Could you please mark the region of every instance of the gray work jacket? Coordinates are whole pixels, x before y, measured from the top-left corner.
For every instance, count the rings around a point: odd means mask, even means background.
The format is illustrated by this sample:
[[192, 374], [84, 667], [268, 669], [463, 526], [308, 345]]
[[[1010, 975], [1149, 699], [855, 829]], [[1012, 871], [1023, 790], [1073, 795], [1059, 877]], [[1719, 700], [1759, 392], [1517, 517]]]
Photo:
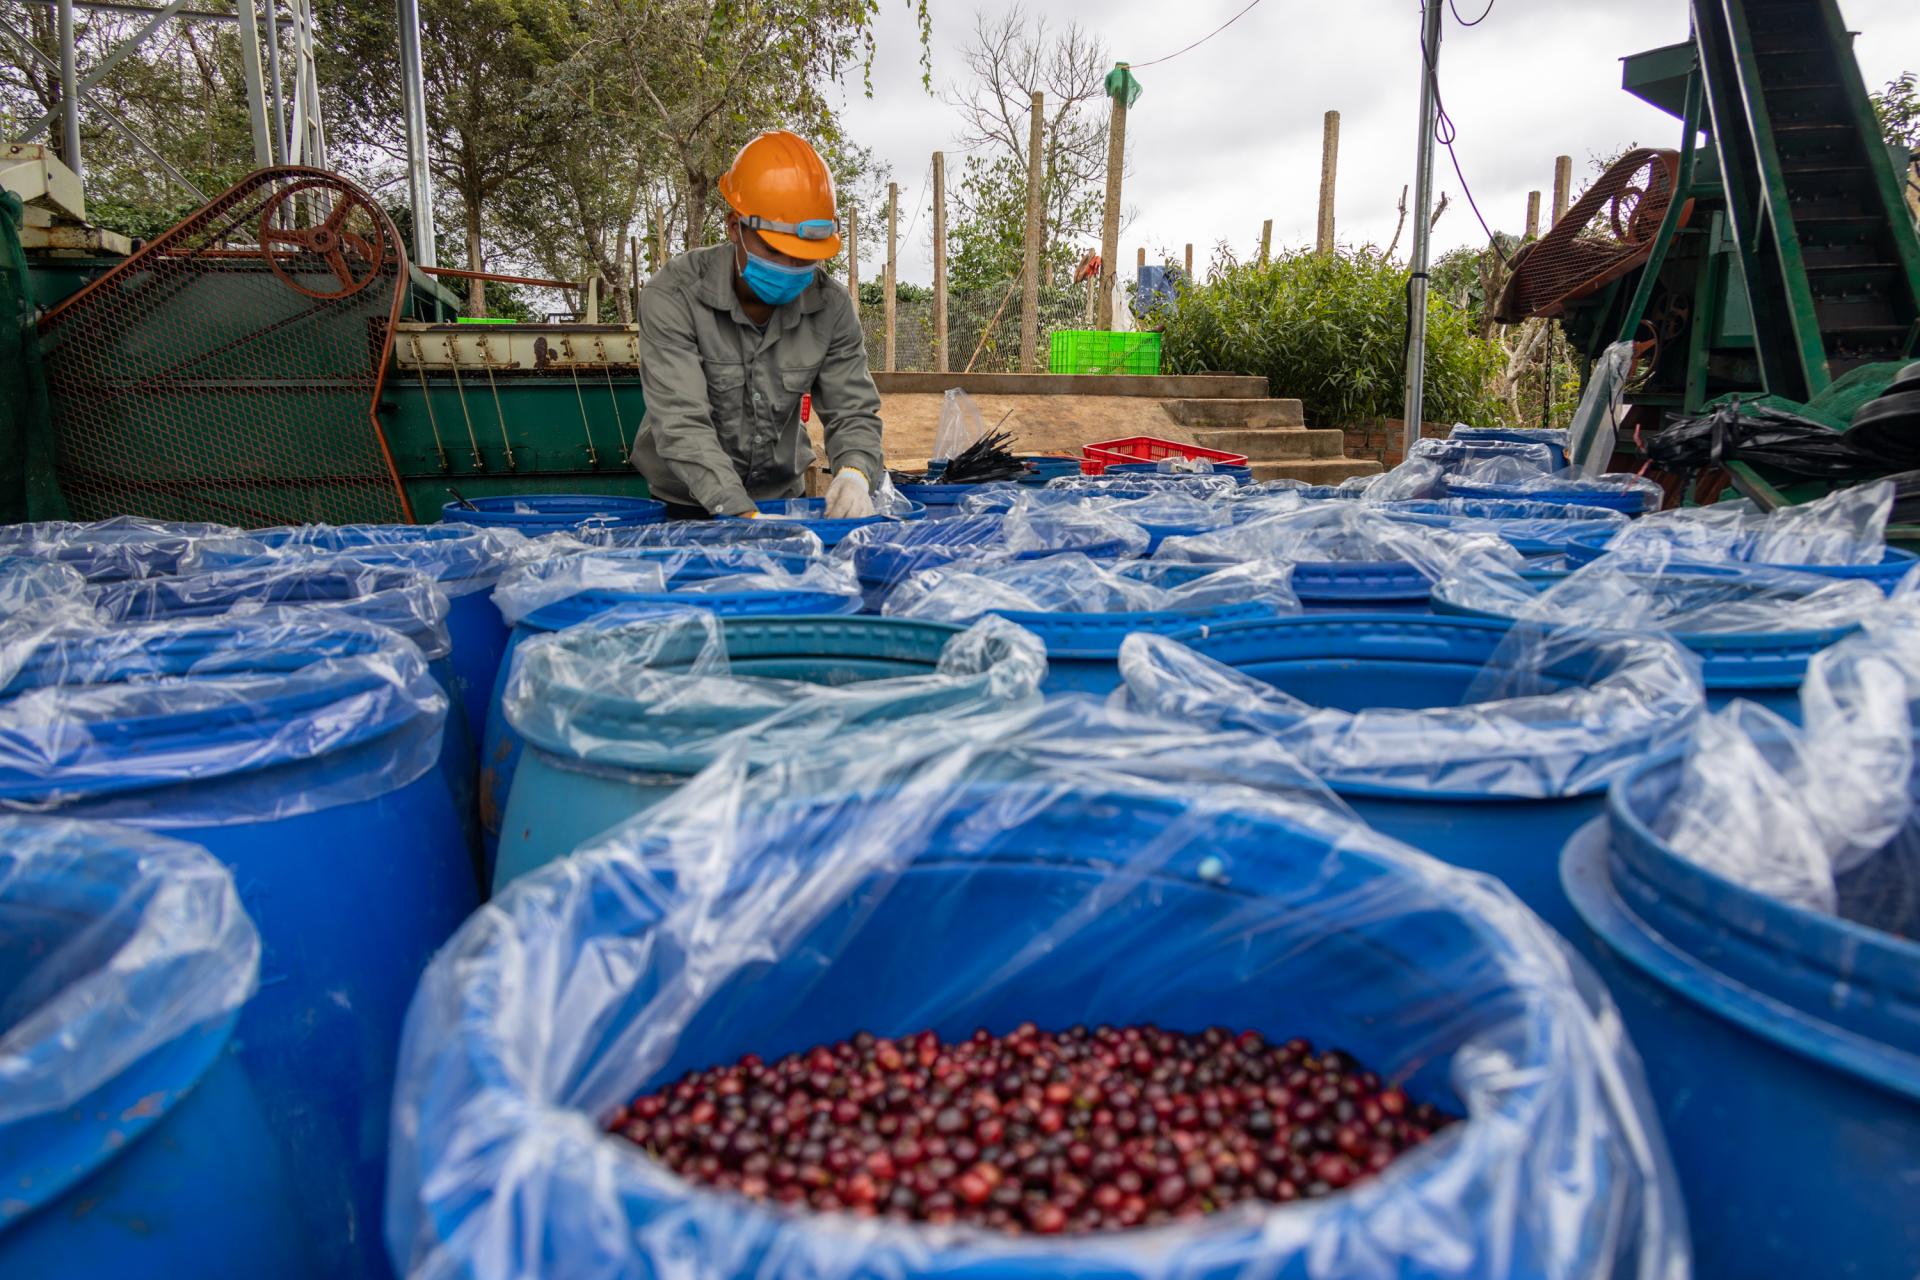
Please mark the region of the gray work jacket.
[[679, 255], [646, 284], [639, 299], [640, 367], [646, 410], [631, 456], [655, 497], [667, 502], [699, 506], [718, 514], [739, 514], [762, 500], [799, 496], [814, 453], [799, 415], [802, 395], [809, 392], [824, 429], [830, 468], [857, 467], [877, 490], [883, 464], [879, 395], [868, 369], [864, 338], [848, 292], [821, 271], [798, 300], [775, 309], [763, 334], [741, 310], [733, 286], [733, 246], [724, 243]]

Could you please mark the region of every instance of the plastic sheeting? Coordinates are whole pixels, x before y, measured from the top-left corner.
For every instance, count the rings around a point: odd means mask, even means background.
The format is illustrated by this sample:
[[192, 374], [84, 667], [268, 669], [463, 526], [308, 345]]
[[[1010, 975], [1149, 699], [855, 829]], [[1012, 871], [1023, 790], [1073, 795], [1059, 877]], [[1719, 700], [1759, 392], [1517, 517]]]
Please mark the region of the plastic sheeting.
[[1544, 626], [1697, 635], [1810, 633], [1851, 627], [1882, 609], [1886, 597], [1870, 582], [1842, 580], [1756, 565], [1720, 566], [1679, 563], [1652, 549], [1641, 555], [1608, 554], [1545, 586], [1514, 573], [1469, 565], [1441, 580], [1435, 591], [1460, 608]]
[[611, 609], [624, 597], [673, 595], [696, 607], [703, 595], [739, 592], [822, 592], [857, 599], [860, 595], [859, 583], [846, 563], [835, 560], [805, 560], [768, 553], [755, 547], [692, 548], [665, 555], [645, 555], [636, 550], [597, 550], [566, 554], [552, 554], [518, 564], [503, 575], [493, 594], [494, 603], [511, 626], [549, 605], [583, 596], [605, 596]]
[[660, 549], [745, 546], [759, 549], [772, 554], [817, 557], [825, 551], [821, 539], [811, 530], [790, 522], [772, 522], [721, 520], [671, 521], [651, 525], [583, 530], [571, 535], [581, 543], [598, 547]]
[[181, 559], [199, 539], [237, 536], [240, 530], [214, 524], [166, 523], [135, 516], [121, 516], [93, 523], [53, 522], [0, 526], [0, 554], [55, 560], [69, 564], [93, 582], [177, 573]]
[[[73, 816], [136, 819], [144, 826], [195, 826], [266, 821], [384, 795], [426, 774], [438, 761], [448, 702], [417, 646], [389, 629], [295, 608], [230, 618], [189, 619], [101, 629], [97, 619], [64, 611], [0, 619], [0, 808], [43, 811], [84, 804]], [[296, 786], [278, 766], [322, 759], [348, 763], [301, 773]]]
[[70, 566], [59, 562], [32, 558], [0, 555], [0, 617], [53, 605], [71, 605], [83, 608], [88, 585], [84, 576]]
[[91, 601], [106, 622], [158, 623], [190, 617], [236, 617], [267, 610], [297, 609], [325, 617], [345, 618], [391, 628], [415, 642], [429, 660], [445, 657], [452, 649], [447, 623], [450, 602], [447, 593], [432, 578], [408, 568], [367, 564], [355, 559], [294, 557], [263, 562], [252, 566], [182, 577], [134, 580], [99, 585], [90, 590]]
[[1408, 460], [1431, 461], [1442, 467], [1449, 475], [1463, 475], [1491, 465], [1514, 475], [1549, 475], [1559, 470], [1560, 464], [1554, 450], [1546, 444], [1484, 439], [1424, 438], [1416, 441], [1406, 455]]
[[[1920, 859], [1920, 843], [1906, 833], [1916, 813], [1915, 738], [1920, 719], [1920, 594], [1910, 582], [1856, 634], [1814, 656], [1801, 690], [1802, 722], [1798, 727], [1754, 703], [1736, 702], [1701, 724], [1687, 743], [1679, 785], [1649, 825], [1681, 857], [1756, 892], [1807, 910], [1853, 917], [1873, 914], [1875, 874], [1891, 859]], [[1909, 885], [1917, 880], [1909, 866], [1897, 879]], [[1856, 908], [1845, 901], [1850, 892], [1865, 900]]]
[[1164, 637], [1136, 633], [1122, 644], [1119, 661], [1128, 706], [1205, 727], [1263, 733], [1329, 784], [1354, 783], [1529, 798], [1552, 798], [1592, 792], [1685, 733], [1704, 710], [1704, 695], [1699, 660], [1667, 637], [1604, 637], [1516, 627], [1508, 634], [1458, 706], [1366, 709], [1352, 712], [1315, 705]]
[[[1415, 1275], [1434, 1280], [1602, 1277], [1683, 1280], [1689, 1265], [1683, 1214], [1634, 1055], [1602, 993], [1584, 994], [1565, 949], [1501, 885], [1409, 851], [1328, 808], [1227, 783], [1215, 769], [1273, 756], [1260, 739], [1126, 717], [1074, 698], [944, 725], [854, 736], [761, 770], [733, 756], [597, 845], [520, 880], [468, 922], [429, 967], [411, 1011], [398, 1080], [386, 1231], [397, 1266], [412, 1278], [502, 1280], [531, 1275], [809, 1276], [1062, 1275], [1105, 1278], [1270, 1275], [1329, 1280]], [[768, 1057], [862, 1031], [897, 1036], [936, 1026], [948, 1038], [1030, 1017], [1054, 1024], [1220, 1021], [1342, 1045], [1389, 1077], [1466, 1114], [1461, 1123], [1350, 1191], [1282, 1206], [1254, 1202], [1160, 1228], [1047, 1239], [770, 1206], [689, 1186], [595, 1122], [643, 1090], [750, 1050]], [[810, 1023], [799, 1004], [834, 1012]]]
[[1544, 475], [1526, 463], [1505, 457], [1494, 457], [1471, 462], [1451, 470], [1445, 482], [1448, 488], [1484, 488], [1510, 491], [1511, 495], [1545, 501], [1566, 501], [1565, 495], [1604, 493], [1625, 500], [1638, 499], [1638, 510], [1657, 511], [1665, 500], [1664, 491], [1657, 483], [1632, 473], [1605, 473], [1588, 475], [1572, 469]]
[[1139, 496], [1147, 492], [1162, 491], [1191, 496], [1231, 497], [1242, 487], [1233, 475], [1226, 473], [1196, 473], [1130, 472], [1100, 476], [1076, 475], [1057, 477], [1048, 481], [1043, 488], [1049, 492], [1112, 496], [1121, 491], [1131, 491], [1130, 496]]
[[969, 513], [920, 522], [870, 525], [854, 530], [834, 549], [833, 558], [852, 563], [861, 576], [893, 581], [920, 569], [937, 567], [961, 558], [980, 560], [1026, 557], [1078, 550], [1116, 556], [1134, 556], [1146, 550], [1151, 535], [1109, 505], [1043, 500], [1032, 503], [1013, 502], [1006, 513]]
[[1235, 508], [1212, 495], [1192, 489], [1135, 488], [1115, 483], [1109, 492], [997, 484], [984, 486], [962, 500], [958, 509], [964, 514], [985, 513], [1016, 514], [1030, 518], [1034, 513], [1078, 507], [1109, 511], [1146, 528], [1178, 528], [1199, 531], [1231, 524]]
[[1169, 567], [1147, 563], [1113, 566], [1078, 553], [1065, 553], [1036, 559], [1006, 562], [963, 561], [918, 573], [895, 588], [884, 604], [885, 615], [962, 623], [992, 611], [1035, 613], [1197, 612], [1226, 606], [1261, 604], [1276, 614], [1299, 613], [1301, 604], [1289, 585], [1291, 566], [1252, 561], [1193, 576], [1166, 572]]
[[1524, 562], [1518, 551], [1493, 534], [1432, 527], [1400, 520], [1361, 503], [1312, 503], [1298, 510], [1265, 515], [1215, 532], [1167, 539], [1155, 554], [1155, 560], [1199, 563], [1406, 562], [1432, 582], [1456, 573], [1518, 571]]
[[[7, 921], [7, 986], [0, 994], [0, 1128], [67, 1111], [149, 1053], [239, 1010], [255, 989], [260, 956], [260, 938], [240, 902], [230, 871], [198, 846], [122, 827], [52, 818], [0, 816], [0, 916]], [[12, 1215], [0, 1203], [0, 1226]]]
[[1743, 502], [1654, 513], [1628, 526], [1608, 543], [1609, 550], [1624, 555], [1670, 553], [1675, 559], [1749, 562], [1773, 565], [1859, 566], [1880, 564], [1886, 553], [1885, 532], [1894, 497], [1894, 485], [1884, 480], [1836, 491], [1814, 502], [1760, 514]]
[[1451, 498], [1447, 499], [1382, 503], [1379, 509], [1397, 518], [1449, 528], [1457, 532], [1490, 534], [1513, 544], [1563, 546], [1569, 538], [1582, 535], [1603, 536], [1614, 534], [1629, 524], [1625, 514], [1600, 507], [1518, 500]]
[[[994, 616], [947, 641], [933, 674], [830, 684], [736, 673], [729, 662], [725, 624], [708, 611], [694, 610], [605, 629], [582, 628], [531, 638], [519, 649], [502, 704], [507, 720], [526, 738], [561, 748], [577, 758], [643, 770], [708, 759], [736, 744], [755, 761], [777, 760], [914, 709], [951, 718], [1035, 699], [1047, 669], [1044, 646], [1033, 634]], [[633, 732], [638, 716], [644, 716], [644, 732]]]
[[[290, 559], [354, 559], [369, 565], [415, 569], [435, 580], [449, 596], [459, 597], [489, 588], [527, 537], [515, 530], [471, 525], [331, 525], [317, 524], [252, 530], [237, 538], [201, 539], [182, 556], [179, 572], [190, 574]], [[588, 539], [617, 531], [588, 527], [574, 536]], [[642, 526], [637, 532], [659, 526]]]

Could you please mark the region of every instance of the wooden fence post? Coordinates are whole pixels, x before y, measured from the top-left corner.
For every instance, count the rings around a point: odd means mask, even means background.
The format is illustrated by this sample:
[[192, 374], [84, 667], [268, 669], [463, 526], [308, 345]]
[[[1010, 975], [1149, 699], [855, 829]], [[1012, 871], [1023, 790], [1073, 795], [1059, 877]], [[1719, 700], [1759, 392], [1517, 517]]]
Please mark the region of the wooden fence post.
[[1316, 235], [1316, 253], [1323, 256], [1333, 252], [1335, 241], [1335, 194], [1340, 116], [1338, 111], [1327, 111], [1324, 116], [1323, 131], [1322, 164]]
[[1540, 233], [1540, 224], [1541, 192], [1535, 190], [1528, 193], [1525, 227], [1525, 239], [1530, 241], [1538, 238]]
[[943, 373], [949, 371], [947, 295], [946, 230], [944, 153], [936, 150], [932, 156], [933, 224], [933, 338], [935, 349], [935, 370]]
[[885, 331], [884, 344], [884, 369], [892, 373], [897, 367], [897, 300], [896, 295], [897, 273], [897, 226], [898, 184], [892, 181], [888, 184], [887, 253], [885, 265], [884, 306]]
[[848, 208], [846, 246], [848, 255], [848, 286], [855, 314], [859, 315], [860, 305], [857, 204], [850, 203]]
[[1184, 263], [1186, 276], [1190, 283], [1193, 279], [1193, 247], [1191, 243], [1186, 243], [1184, 250]]
[[1031, 374], [1038, 370], [1037, 334], [1044, 206], [1043, 194], [1044, 94], [1035, 90], [1031, 95], [1027, 176], [1027, 203], [1024, 239], [1020, 341], [1020, 370]]
[[1570, 204], [1571, 174], [1572, 161], [1569, 156], [1562, 155], [1555, 158], [1553, 197], [1553, 221], [1556, 225], [1565, 214]]
[[1272, 225], [1272, 219], [1266, 219], [1263, 223], [1260, 241], [1259, 262], [1263, 265], [1269, 262], [1271, 253]]
[[[1116, 277], [1127, 105], [1124, 92], [1110, 96], [1111, 110], [1109, 132], [1099, 293], [1096, 312], [1096, 329], [1111, 330], [1113, 323], [1113, 296]], [[1120, 69], [1128, 65], [1120, 63]]]

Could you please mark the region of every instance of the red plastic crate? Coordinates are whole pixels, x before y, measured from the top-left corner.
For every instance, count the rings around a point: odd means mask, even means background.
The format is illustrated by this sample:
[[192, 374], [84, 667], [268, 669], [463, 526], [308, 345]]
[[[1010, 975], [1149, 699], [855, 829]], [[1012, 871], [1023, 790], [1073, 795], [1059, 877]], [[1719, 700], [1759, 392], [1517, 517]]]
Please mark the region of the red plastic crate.
[[1093, 475], [1103, 474], [1107, 465], [1117, 463], [1155, 462], [1170, 457], [1207, 460], [1226, 466], [1248, 466], [1248, 456], [1146, 436], [1135, 436], [1089, 444], [1083, 447], [1083, 473]]

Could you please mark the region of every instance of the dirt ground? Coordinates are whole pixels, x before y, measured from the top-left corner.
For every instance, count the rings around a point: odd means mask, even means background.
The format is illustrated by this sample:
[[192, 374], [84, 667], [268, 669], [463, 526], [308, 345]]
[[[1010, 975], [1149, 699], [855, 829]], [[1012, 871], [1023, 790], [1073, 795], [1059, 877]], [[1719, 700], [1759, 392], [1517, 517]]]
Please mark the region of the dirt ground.
[[[1136, 435], [1148, 435], [1192, 444], [1192, 432], [1174, 421], [1158, 399], [1148, 397], [1067, 395], [1053, 396], [984, 394], [973, 397], [989, 429], [999, 423], [1012, 432], [1019, 452], [1078, 454], [1084, 444]], [[944, 396], [930, 393], [895, 393], [882, 396], [883, 435], [889, 467], [913, 471], [924, 466], [931, 452]], [[813, 427], [816, 452], [825, 453], [817, 422]]]

